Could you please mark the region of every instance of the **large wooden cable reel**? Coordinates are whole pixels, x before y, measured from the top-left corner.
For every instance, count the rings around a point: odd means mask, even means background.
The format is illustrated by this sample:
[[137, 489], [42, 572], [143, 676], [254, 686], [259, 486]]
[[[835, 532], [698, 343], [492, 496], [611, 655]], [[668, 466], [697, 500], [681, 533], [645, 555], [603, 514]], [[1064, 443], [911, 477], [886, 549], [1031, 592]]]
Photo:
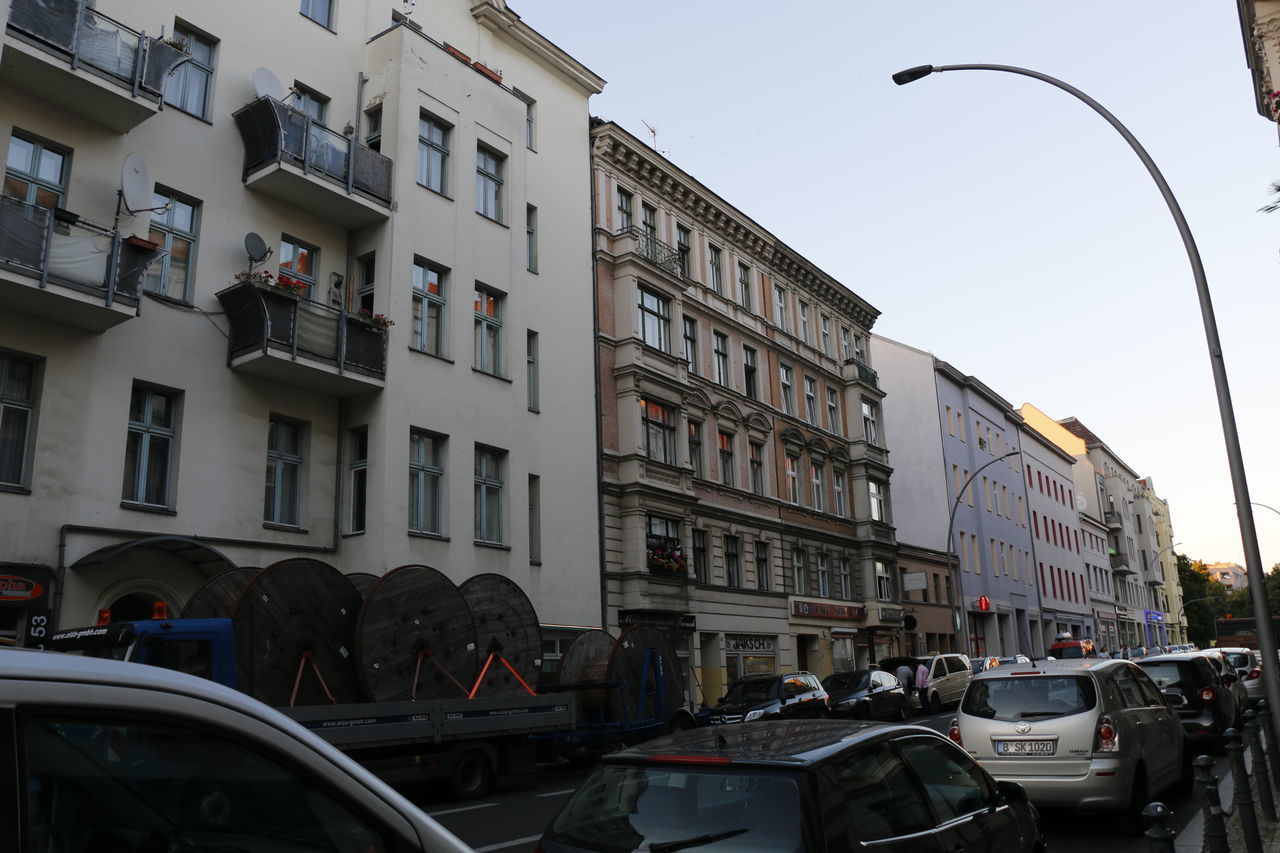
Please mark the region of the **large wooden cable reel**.
[[378, 701], [467, 697], [478, 674], [478, 647], [472, 615], [464, 596], [447, 576], [425, 565], [404, 565], [386, 574], [368, 591], [355, 629], [358, 672], [369, 699]]
[[607, 680], [624, 682], [625, 688], [610, 690], [610, 715], [614, 721], [628, 721], [641, 718], [652, 719], [659, 715], [659, 701], [664, 714], [669, 716], [673, 710], [683, 706], [683, 676], [672, 645], [664, 632], [652, 626], [635, 626], [620, 635], [610, 656], [607, 673]]
[[367, 598], [368, 593], [380, 579], [378, 575], [367, 572], [348, 572], [346, 576], [363, 598]]
[[258, 567], [240, 567], [226, 570], [217, 574], [210, 578], [191, 595], [182, 610], [182, 618], [229, 618], [233, 612], [240, 596], [249, 583], [262, 569]]
[[475, 697], [525, 695], [537, 686], [541, 671], [542, 641], [537, 614], [528, 598], [518, 585], [502, 575], [487, 573], [473, 576], [460, 585], [459, 589], [470, 609], [478, 643], [478, 653], [483, 679], [473, 690]]
[[240, 597], [234, 613], [238, 674], [242, 690], [269, 705], [282, 706], [354, 702], [363, 700], [354, 665], [354, 631], [362, 600], [351, 581], [337, 569], [319, 560], [300, 558], [282, 560], [264, 569], [251, 580]]
[[[614, 638], [604, 630], [592, 629], [578, 634], [565, 646], [561, 657], [559, 679], [560, 684], [604, 682], [607, 677], [609, 659], [615, 644]], [[574, 690], [578, 711], [577, 718], [585, 722], [605, 722], [608, 711], [608, 689], [602, 686], [598, 688]]]

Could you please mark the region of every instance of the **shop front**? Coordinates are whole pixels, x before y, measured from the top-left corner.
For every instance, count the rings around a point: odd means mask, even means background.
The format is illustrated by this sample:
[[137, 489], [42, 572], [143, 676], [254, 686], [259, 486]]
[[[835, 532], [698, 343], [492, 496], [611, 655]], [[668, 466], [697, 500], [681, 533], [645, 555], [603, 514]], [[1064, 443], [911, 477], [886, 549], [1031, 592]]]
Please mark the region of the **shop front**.
[[51, 589], [54, 577], [52, 570], [44, 566], [25, 564], [0, 564], [0, 645], [19, 645], [32, 648], [42, 648], [51, 626]]
[[865, 668], [869, 653], [865, 643], [860, 650], [857, 643], [860, 636], [866, 637], [865, 627], [867, 612], [866, 606], [831, 602], [793, 599], [791, 603], [791, 628], [795, 636], [797, 669], [806, 670], [823, 678], [837, 670]]

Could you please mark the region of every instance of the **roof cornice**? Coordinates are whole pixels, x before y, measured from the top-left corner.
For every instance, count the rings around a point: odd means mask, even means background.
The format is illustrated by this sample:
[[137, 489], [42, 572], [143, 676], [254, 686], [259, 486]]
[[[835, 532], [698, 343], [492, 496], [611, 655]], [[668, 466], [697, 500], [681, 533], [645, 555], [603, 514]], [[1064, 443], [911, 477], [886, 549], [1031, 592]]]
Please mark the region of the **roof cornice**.
[[515, 46], [558, 72], [589, 94], [600, 94], [607, 82], [539, 33], [523, 23], [519, 15], [507, 8], [504, 0], [483, 0], [472, 7], [471, 12], [480, 25], [505, 38]]

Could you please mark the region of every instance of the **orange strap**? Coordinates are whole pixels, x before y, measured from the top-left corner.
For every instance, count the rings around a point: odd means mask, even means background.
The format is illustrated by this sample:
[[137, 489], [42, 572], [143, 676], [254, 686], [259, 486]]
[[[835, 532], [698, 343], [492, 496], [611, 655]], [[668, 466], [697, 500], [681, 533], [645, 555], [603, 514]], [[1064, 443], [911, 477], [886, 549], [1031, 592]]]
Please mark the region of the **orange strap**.
[[326, 696], [330, 702], [336, 704], [336, 699], [329, 690], [319, 669], [316, 665], [312, 652], [304, 651], [300, 658], [288, 707], [294, 707], [305, 666], [309, 663]]

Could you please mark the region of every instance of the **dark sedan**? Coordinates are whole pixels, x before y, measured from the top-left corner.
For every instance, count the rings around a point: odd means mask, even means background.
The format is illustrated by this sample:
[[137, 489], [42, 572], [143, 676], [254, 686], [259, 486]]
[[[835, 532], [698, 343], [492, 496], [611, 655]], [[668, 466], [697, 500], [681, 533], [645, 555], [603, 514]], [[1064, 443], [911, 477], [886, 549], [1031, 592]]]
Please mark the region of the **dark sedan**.
[[906, 716], [906, 695], [900, 683], [891, 673], [879, 670], [850, 670], [836, 672], [823, 679], [822, 684], [829, 695], [830, 715], [834, 717], [896, 721], [904, 720]]

